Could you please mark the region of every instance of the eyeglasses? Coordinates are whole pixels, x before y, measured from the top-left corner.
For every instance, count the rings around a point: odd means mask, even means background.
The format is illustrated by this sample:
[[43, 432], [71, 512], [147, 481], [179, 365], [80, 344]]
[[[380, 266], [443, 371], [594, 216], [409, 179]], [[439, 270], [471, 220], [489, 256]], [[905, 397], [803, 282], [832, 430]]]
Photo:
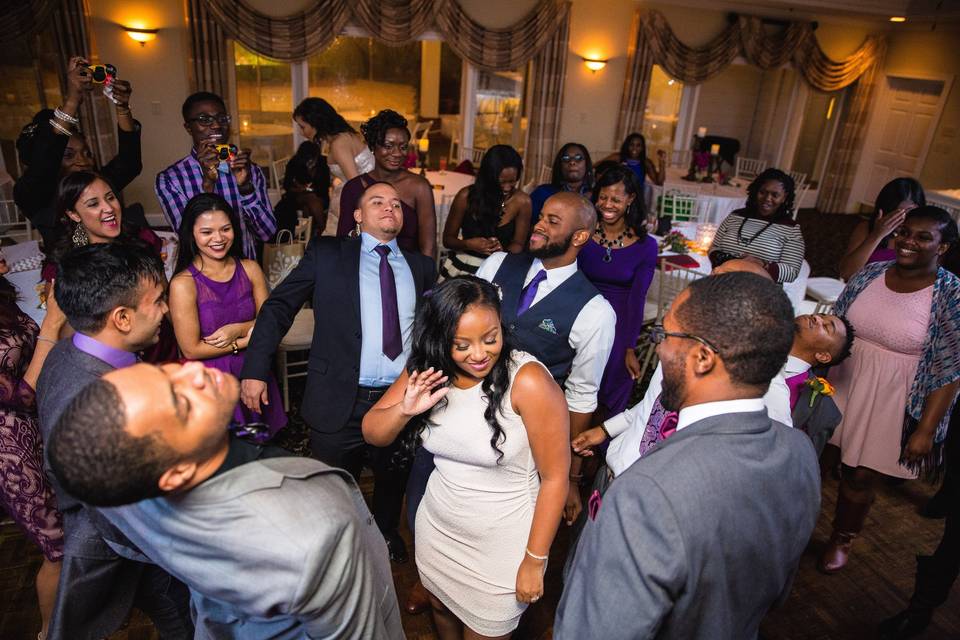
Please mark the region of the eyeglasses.
[[574, 162], [580, 162], [584, 160], [584, 156], [582, 154], [578, 154], [572, 155], [566, 154], [561, 157], [561, 161], [565, 163]]
[[672, 337], [689, 339], [694, 340], [704, 345], [717, 354], [720, 355], [720, 350], [709, 341], [704, 338], [689, 333], [671, 332], [667, 332], [662, 324], [652, 325], [649, 335], [651, 342], [655, 344], [659, 344], [664, 341], [667, 337]]
[[391, 142], [385, 142], [384, 144], [378, 145], [389, 153], [397, 149], [402, 153], [405, 154], [409, 151], [409, 144], [407, 143], [398, 144]]
[[232, 119], [230, 115], [226, 114], [212, 115], [203, 113], [187, 121], [191, 122], [195, 122], [205, 127], [209, 127], [215, 122], [219, 123], [222, 126], [226, 126], [230, 124]]

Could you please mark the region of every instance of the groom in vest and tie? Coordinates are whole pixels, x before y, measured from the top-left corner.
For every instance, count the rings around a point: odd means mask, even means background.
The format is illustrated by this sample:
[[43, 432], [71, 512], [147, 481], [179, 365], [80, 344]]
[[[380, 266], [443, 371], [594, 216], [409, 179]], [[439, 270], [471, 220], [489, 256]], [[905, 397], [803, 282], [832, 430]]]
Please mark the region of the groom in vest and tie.
[[360, 237], [345, 239], [322, 237], [313, 239], [300, 263], [271, 294], [261, 307], [241, 374], [241, 401], [256, 412], [267, 398], [266, 384], [275, 352], [303, 304], [311, 300], [315, 321], [304, 397], [300, 412], [310, 429], [310, 446], [314, 457], [330, 465], [348, 470], [358, 481], [363, 467], [368, 465], [374, 472], [373, 515], [387, 543], [391, 560], [401, 563], [408, 559], [406, 547], [397, 530], [408, 472], [393, 463], [399, 442], [387, 447], [375, 447], [364, 442], [361, 431], [362, 418], [405, 368], [415, 313], [424, 293], [432, 288], [437, 276], [433, 259], [400, 249], [396, 238], [402, 226], [401, 202], [394, 186], [379, 181], [369, 186], [361, 196], [354, 216], [361, 229]]

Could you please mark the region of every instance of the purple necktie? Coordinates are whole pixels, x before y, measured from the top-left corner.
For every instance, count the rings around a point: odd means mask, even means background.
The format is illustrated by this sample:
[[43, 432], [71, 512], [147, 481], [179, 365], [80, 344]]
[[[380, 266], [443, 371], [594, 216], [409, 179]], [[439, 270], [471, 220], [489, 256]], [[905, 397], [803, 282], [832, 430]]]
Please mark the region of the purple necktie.
[[808, 378], [808, 372], [802, 372], [786, 379], [785, 381], [788, 387], [790, 394], [790, 405], [791, 411], [794, 409], [800, 396], [802, 389]]
[[402, 342], [397, 301], [397, 292], [394, 274], [387, 257], [391, 250], [389, 246], [379, 245], [374, 249], [380, 255], [379, 270], [382, 323], [382, 350], [385, 355], [392, 360], [396, 359], [402, 351]]
[[521, 298], [517, 310], [517, 317], [529, 309], [532, 304], [537, 292], [540, 283], [547, 278], [546, 270], [541, 269], [521, 292]]

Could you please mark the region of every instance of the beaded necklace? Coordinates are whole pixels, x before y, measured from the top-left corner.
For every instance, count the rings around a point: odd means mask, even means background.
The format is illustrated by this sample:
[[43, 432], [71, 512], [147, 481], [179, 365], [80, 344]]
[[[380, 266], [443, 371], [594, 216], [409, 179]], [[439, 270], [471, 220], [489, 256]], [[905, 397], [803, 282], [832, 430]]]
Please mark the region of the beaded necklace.
[[628, 226], [614, 239], [608, 239], [604, 230], [602, 224], [598, 224], [594, 235], [599, 236], [597, 241], [599, 245], [605, 248], [605, 254], [602, 258], [603, 262], [608, 263], [612, 261], [612, 251], [614, 247], [619, 248], [623, 248], [625, 239], [632, 239], [633, 233]]

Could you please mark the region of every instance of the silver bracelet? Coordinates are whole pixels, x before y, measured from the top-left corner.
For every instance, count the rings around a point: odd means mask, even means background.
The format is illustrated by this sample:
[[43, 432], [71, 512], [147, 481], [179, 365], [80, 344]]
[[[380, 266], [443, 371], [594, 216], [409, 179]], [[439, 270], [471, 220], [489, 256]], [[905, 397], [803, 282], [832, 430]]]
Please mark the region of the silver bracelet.
[[526, 548], [525, 553], [532, 558], [539, 561], [546, 561], [548, 560], [548, 556], [541, 556], [533, 553], [528, 549], [530, 548]]
[[48, 343], [56, 345], [57, 341], [56, 340], [41, 336], [37, 336], [37, 341], [41, 341], [48, 342]]
[[73, 135], [73, 133], [58, 122], [54, 119], [52, 117], [49, 121], [50, 125], [57, 131], [69, 137]]
[[63, 112], [59, 107], [55, 109], [54, 114], [56, 118], [63, 121], [73, 125], [79, 124], [79, 118], [74, 116], [69, 115]]

